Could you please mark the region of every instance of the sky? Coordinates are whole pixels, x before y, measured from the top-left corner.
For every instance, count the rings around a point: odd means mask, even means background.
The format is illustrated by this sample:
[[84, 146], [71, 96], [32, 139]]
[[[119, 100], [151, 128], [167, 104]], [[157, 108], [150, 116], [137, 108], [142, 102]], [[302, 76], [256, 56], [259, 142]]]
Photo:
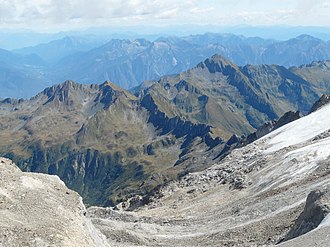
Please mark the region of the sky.
[[329, 26], [330, 20], [330, 0], [180, 0], [63, 0], [0, 0], [0, 28], [13, 29], [52, 30], [56, 31], [101, 26], [141, 26], [146, 25], [161, 26], [191, 24], [229, 26], [239, 25], [264, 26], [280, 25], [299, 26]]

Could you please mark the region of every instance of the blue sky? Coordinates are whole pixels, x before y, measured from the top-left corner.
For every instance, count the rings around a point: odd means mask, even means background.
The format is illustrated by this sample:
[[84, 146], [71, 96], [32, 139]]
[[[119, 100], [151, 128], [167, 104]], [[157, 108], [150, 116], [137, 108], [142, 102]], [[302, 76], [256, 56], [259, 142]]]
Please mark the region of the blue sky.
[[329, 26], [330, 20], [330, 0], [180, 0], [96, 0], [0, 0], [0, 28], [24, 28], [38, 30], [48, 29], [59, 30], [64, 30], [89, 27], [94, 26], [118, 26], [151, 25], [160, 26], [190, 24], [230, 26], [237, 25], [250, 25], [257, 26], [262, 25], [266, 26], [271, 25], [312, 26]]

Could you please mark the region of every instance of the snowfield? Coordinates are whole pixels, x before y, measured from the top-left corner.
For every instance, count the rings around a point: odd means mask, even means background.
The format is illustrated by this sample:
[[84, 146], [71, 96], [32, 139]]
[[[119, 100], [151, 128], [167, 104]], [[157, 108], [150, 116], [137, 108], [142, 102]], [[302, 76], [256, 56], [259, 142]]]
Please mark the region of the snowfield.
[[326, 105], [317, 111], [310, 114], [295, 121], [283, 126], [260, 139], [268, 139], [270, 140], [266, 143], [267, 147], [267, 152], [271, 153], [279, 150], [283, 148], [298, 144], [307, 141], [320, 134], [330, 129], [330, 105]]

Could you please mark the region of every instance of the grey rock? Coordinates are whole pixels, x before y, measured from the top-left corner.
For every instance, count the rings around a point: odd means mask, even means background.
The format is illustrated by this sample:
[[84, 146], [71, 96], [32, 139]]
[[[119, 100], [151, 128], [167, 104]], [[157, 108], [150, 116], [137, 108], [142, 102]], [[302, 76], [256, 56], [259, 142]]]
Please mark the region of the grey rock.
[[324, 94], [318, 101], [314, 103], [309, 113], [315, 112], [315, 111], [319, 109], [323, 106], [329, 103], [330, 101], [330, 94]]
[[330, 189], [329, 187], [325, 189], [312, 191], [308, 196], [306, 202], [304, 210], [299, 217], [292, 228], [285, 237], [283, 241], [286, 241], [300, 236], [316, 228], [329, 213], [330, 211]]
[[86, 210], [79, 195], [75, 192], [68, 189], [60, 179], [56, 176], [32, 173], [27, 173], [21, 172], [19, 168], [9, 160], [4, 158], [0, 158], [0, 246], [11, 247], [36, 246], [59, 246], [68, 247], [75, 246], [79, 247], [92, 246], [108, 246], [103, 235], [94, 227], [86, 216]]

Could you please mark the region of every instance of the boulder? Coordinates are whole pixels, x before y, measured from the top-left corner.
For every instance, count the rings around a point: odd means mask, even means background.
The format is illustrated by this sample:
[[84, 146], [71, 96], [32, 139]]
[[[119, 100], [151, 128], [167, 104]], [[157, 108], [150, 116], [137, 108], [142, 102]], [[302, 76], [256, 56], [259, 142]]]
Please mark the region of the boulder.
[[311, 191], [307, 198], [304, 210], [300, 215], [296, 221], [294, 225], [282, 241], [286, 241], [300, 236], [318, 227], [322, 221], [328, 214], [330, 211], [330, 187], [320, 190]]

